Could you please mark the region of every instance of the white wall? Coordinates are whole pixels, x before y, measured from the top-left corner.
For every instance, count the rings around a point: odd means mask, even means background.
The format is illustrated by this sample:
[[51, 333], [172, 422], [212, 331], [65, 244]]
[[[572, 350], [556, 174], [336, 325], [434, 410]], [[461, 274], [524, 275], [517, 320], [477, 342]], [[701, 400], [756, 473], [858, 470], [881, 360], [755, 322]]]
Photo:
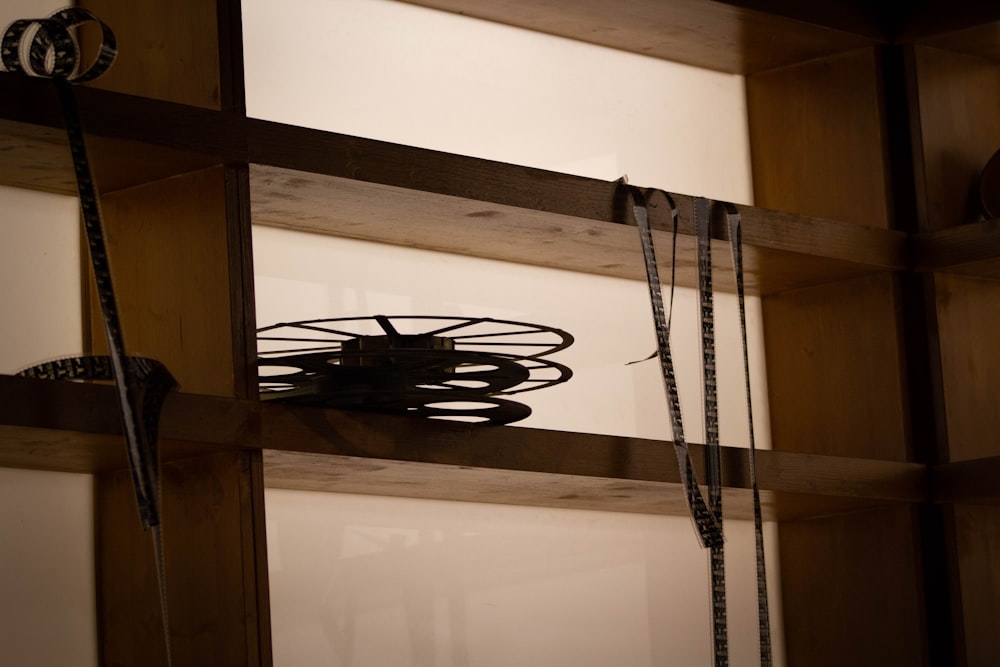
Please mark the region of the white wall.
[[90, 475], [19, 470], [0, 468], [0, 627], [0, 664], [22, 667], [50, 667], [56, 665], [97, 666], [96, 615], [93, 550], [92, 481]]
[[[707, 561], [686, 518], [483, 505], [269, 490], [267, 501], [273, 632], [276, 665], [598, 665], [710, 664]], [[626, 172], [633, 183], [749, 204], [751, 192], [742, 79], [382, 0], [296, 0], [282, 4], [244, 0], [248, 112], [255, 117], [611, 180]], [[575, 334], [578, 343], [553, 358], [574, 368], [572, 382], [523, 397], [536, 412], [522, 425], [659, 438], [669, 435], [656, 362], [625, 367], [655, 349], [645, 285], [633, 282], [257, 227], [254, 233], [258, 322], [377, 314], [426, 314], [501, 317], [558, 326]], [[732, 665], [756, 665], [756, 617], [752, 527], [742, 521], [727, 524]], [[722, 442], [733, 445], [747, 443], [734, 298], [718, 298]], [[674, 342], [687, 428], [693, 441], [702, 440], [695, 296], [679, 292]], [[759, 444], [768, 440], [758, 301], [749, 305]], [[778, 583], [772, 579], [772, 603], [781, 665]], [[777, 571], [774, 529], [768, 526], [770, 571]]]
[[[696, 544], [689, 521], [675, 517], [271, 490], [267, 494], [270, 594], [275, 665], [379, 667], [390, 665], [449, 667], [619, 667], [710, 665], [709, 604], [706, 555]], [[756, 665], [756, 617], [752, 527], [747, 521], [727, 523], [731, 665]]]
[[251, 116], [309, 127], [609, 180], [627, 174], [633, 184], [747, 203], [752, 197], [742, 78], [671, 63], [386, 0], [245, 0], [243, 4], [247, 106]]
[[[97, 664], [92, 511], [92, 485], [90, 475], [0, 469], [0, 663], [28, 667], [70, 664], [84, 666]], [[0, 187], [0, 309], [5, 324], [0, 351], [0, 373], [11, 373], [41, 361], [82, 353], [79, 210], [76, 198]]]

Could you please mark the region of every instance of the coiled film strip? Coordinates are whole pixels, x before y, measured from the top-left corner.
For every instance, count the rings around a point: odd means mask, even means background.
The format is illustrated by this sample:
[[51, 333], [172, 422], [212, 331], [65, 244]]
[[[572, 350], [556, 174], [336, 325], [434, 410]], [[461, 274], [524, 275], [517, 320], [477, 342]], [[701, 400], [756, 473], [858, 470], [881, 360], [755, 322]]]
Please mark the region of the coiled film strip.
[[[166, 394], [177, 385], [167, 369], [157, 360], [126, 355], [101, 220], [98, 191], [92, 175], [82, 127], [72, 85], [96, 79], [112, 65], [117, 55], [116, 39], [111, 29], [90, 12], [79, 8], [67, 8], [56, 12], [47, 18], [15, 20], [5, 29], [0, 40], [0, 61], [7, 72], [51, 79], [55, 85], [62, 110], [74, 167], [84, 226], [109, 352], [107, 356], [71, 358], [37, 365], [21, 372], [22, 376], [44, 379], [95, 380], [113, 381], [117, 391], [131, 474], [140, 517], [144, 528], [152, 530], [168, 663], [170, 659], [169, 632], [167, 618], [164, 558], [160, 527], [159, 476], [157, 437], [160, 409]], [[96, 58], [89, 66], [84, 66], [74, 28], [94, 22], [100, 27], [102, 39]]]
[[[708, 199], [695, 198], [694, 207], [698, 246], [699, 304], [702, 337], [703, 369], [709, 497], [707, 504], [699, 491], [684, 439], [677, 389], [669, 347], [669, 321], [664, 317], [663, 302], [650, 227], [647, 199], [654, 192], [661, 194], [670, 205], [673, 228], [673, 253], [671, 287], [671, 305], [673, 300], [678, 214], [673, 198], [663, 190], [644, 190], [628, 185], [624, 180], [618, 181], [630, 202], [641, 240], [660, 359], [676, 452], [686, 499], [699, 538], [703, 546], [710, 549], [713, 657], [716, 667], [728, 666], [728, 638], [726, 622], [726, 597], [722, 523], [722, 494], [715, 365], [714, 324], [711, 271], [711, 219], [714, 206]], [[738, 300], [749, 430], [749, 461], [754, 510], [756, 576], [758, 596], [759, 655], [761, 667], [771, 667], [772, 659], [761, 507], [755, 467], [755, 446], [747, 342], [741, 238], [741, 217], [733, 204], [718, 202], [725, 210], [732, 252]]]

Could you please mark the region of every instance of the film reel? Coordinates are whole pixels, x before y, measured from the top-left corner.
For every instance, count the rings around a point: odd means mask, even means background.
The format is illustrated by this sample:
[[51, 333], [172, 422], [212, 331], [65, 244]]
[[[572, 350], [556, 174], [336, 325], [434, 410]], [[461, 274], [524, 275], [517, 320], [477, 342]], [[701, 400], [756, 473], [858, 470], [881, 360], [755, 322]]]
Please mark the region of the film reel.
[[459, 421], [505, 424], [523, 419], [531, 414], [529, 406], [501, 397], [564, 383], [573, 375], [569, 368], [545, 357], [571, 345], [573, 336], [553, 327], [506, 320], [442, 316], [376, 316], [368, 317], [334, 318], [275, 324], [258, 330], [260, 395], [263, 400], [282, 400], [306, 405], [412, 415]]

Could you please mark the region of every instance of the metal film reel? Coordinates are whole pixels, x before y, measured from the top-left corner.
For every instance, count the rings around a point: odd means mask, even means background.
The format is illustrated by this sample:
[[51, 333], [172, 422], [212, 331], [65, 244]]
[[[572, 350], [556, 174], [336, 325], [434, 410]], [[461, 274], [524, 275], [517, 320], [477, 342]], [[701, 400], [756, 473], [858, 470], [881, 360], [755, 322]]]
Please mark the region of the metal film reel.
[[381, 316], [336, 318], [275, 324], [258, 330], [260, 396], [264, 400], [282, 400], [302, 404], [503, 425], [529, 416], [530, 407], [501, 397], [563, 383], [573, 375], [569, 368], [545, 357], [573, 343], [572, 335], [552, 327], [499, 319], [438, 316]]

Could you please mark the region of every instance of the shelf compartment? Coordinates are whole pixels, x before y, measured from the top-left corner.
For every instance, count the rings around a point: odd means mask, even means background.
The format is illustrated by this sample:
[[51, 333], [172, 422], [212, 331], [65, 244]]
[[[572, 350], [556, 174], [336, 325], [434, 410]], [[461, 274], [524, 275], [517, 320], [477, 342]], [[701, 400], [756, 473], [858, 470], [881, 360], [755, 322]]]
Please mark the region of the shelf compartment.
[[[273, 487], [648, 513], [685, 514], [675, 454], [667, 441], [511, 427], [491, 427], [290, 406], [174, 393], [166, 401], [161, 422], [161, 449], [164, 460], [177, 460], [214, 452], [247, 449], [263, 449], [265, 483]], [[126, 455], [112, 386], [0, 376], [0, 442], [0, 466], [92, 473], [124, 468]], [[911, 503], [925, 500], [926, 467], [918, 464], [820, 456], [763, 450], [758, 453], [758, 474], [768, 518], [785, 519], [829, 514], [889, 503]], [[722, 456], [728, 515], [738, 519], [752, 516], [746, 449], [724, 446]], [[696, 466], [701, 469], [705, 447], [693, 443], [690, 447]]]
[[[221, 163], [239, 155], [242, 132], [239, 118], [203, 109], [78, 86], [75, 90], [80, 117], [87, 136], [88, 151], [95, 178], [104, 193]], [[76, 195], [76, 183], [59, 104], [53, 84], [47, 80], [0, 72], [0, 183], [13, 186]]]

